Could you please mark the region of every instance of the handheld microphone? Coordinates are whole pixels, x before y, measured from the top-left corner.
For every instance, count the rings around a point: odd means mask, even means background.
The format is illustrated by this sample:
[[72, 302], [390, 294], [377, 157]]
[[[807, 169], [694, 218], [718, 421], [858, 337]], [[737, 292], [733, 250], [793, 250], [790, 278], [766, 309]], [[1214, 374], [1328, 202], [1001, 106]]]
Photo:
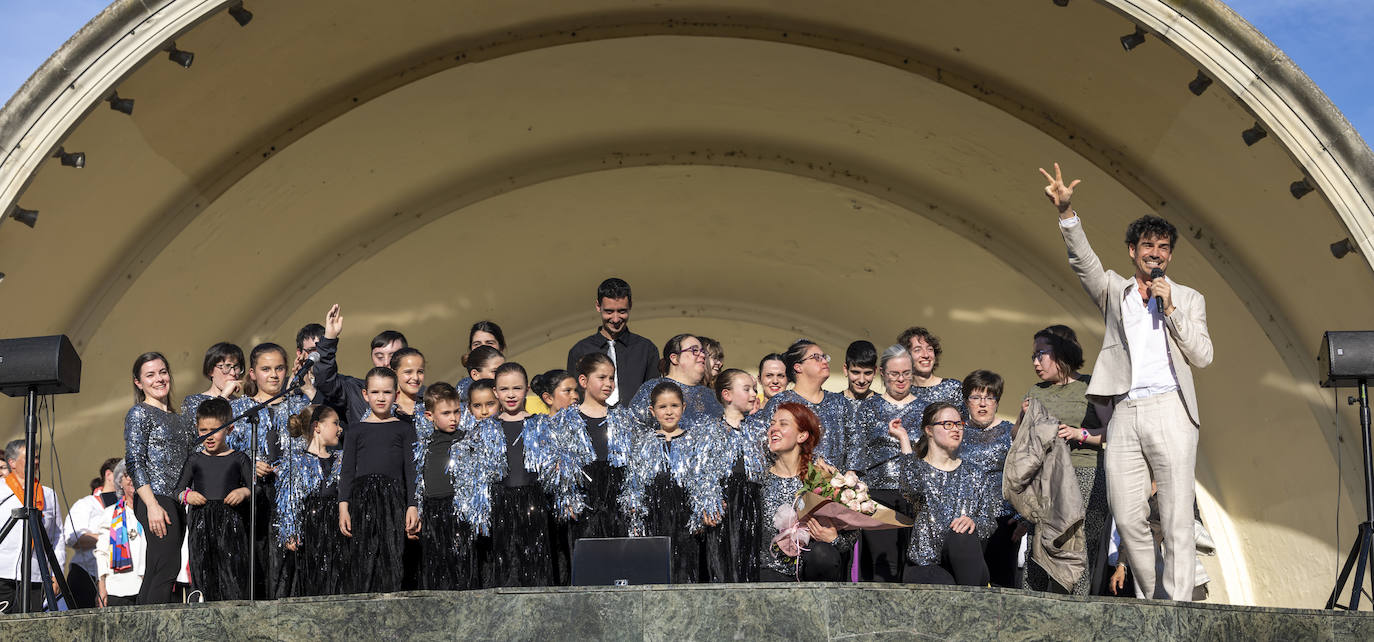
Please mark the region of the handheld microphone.
[[[1150, 280], [1159, 279], [1164, 278], [1164, 271], [1158, 267], [1150, 270]], [[1154, 307], [1158, 308], [1161, 314], [1164, 313], [1164, 297], [1158, 296], [1157, 293], [1154, 297]]]
[[317, 351], [312, 351], [306, 358], [298, 372], [295, 375], [291, 383], [294, 386], [303, 383], [305, 377], [320, 360], [322, 355]]

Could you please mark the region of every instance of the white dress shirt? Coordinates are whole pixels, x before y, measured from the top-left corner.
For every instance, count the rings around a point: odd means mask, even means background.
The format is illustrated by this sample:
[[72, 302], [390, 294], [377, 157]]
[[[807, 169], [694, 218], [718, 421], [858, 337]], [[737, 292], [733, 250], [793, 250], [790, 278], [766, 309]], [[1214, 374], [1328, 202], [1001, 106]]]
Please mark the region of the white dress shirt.
[[1168, 330], [1155, 297], [1149, 297], [1148, 304], [1142, 303], [1137, 287], [1133, 284], [1123, 293], [1122, 308], [1122, 322], [1131, 363], [1132, 381], [1127, 397], [1131, 399], [1138, 399], [1178, 391], [1178, 383], [1173, 367], [1166, 334]]
[[[66, 549], [62, 536], [62, 519], [60, 509], [54, 491], [50, 488], [40, 485], [44, 497], [43, 520], [43, 527], [47, 534], [49, 541], [53, 543], [59, 567], [56, 572], [60, 573], [65, 565]], [[19, 580], [21, 567], [22, 524], [17, 524], [0, 543], [0, 579]], [[0, 516], [7, 518], [15, 508], [23, 508], [22, 498], [15, 496], [7, 484], [0, 483], [0, 512]], [[34, 550], [30, 578], [30, 582], [41, 582], [42, 578], [39, 564], [37, 558], [40, 551]]]
[[[64, 527], [64, 546], [73, 547], [74, 552], [70, 564], [81, 567], [93, 578], [97, 578], [97, 568], [94, 556], [94, 549], [78, 549], [74, 548], [78, 539], [86, 532], [100, 532], [100, 522], [104, 509], [99, 494], [93, 494], [84, 497], [75, 502], [70, 509]], [[104, 526], [108, 531], [108, 521]]]

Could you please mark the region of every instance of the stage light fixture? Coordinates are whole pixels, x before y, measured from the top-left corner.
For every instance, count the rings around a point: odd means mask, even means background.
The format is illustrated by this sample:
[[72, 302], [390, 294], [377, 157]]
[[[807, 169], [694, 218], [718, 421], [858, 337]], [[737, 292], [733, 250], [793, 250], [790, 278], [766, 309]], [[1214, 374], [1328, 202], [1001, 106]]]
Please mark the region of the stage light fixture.
[[1310, 183], [1306, 177], [1301, 180], [1290, 183], [1290, 194], [1296, 199], [1301, 199], [1302, 197], [1315, 190], [1315, 186]]
[[1069, 0], [1053, 0], [1055, 5], [1061, 7], [1065, 7], [1069, 5]]
[[174, 41], [168, 50], [169, 56], [169, 60], [180, 65], [184, 68], [190, 68], [194, 60], [194, 54], [190, 52], [178, 49]]
[[1330, 244], [1330, 250], [1334, 258], [1340, 259], [1352, 252], [1359, 253], [1349, 238]]
[[1247, 146], [1252, 146], [1259, 141], [1263, 139], [1267, 136], [1267, 133], [1257, 122], [1253, 127], [1242, 132], [1242, 136], [1243, 140]]
[[253, 13], [245, 8], [241, 2], [228, 9], [228, 12], [241, 27], [249, 24], [253, 18]]
[[116, 91], [108, 100], [112, 109], [127, 115], [132, 115], [134, 107], [134, 99], [120, 98]]
[[1126, 51], [1130, 51], [1145, 42], [1145, 32], [1142, 27], [1137, 26], [1134, 32], [1130, 34], [1121, 37], [1120, 41], [1123, 47]]
[[62, 148], [59, 149], [52, 157], [60, 160], [61, 165], [69, 167], [80, 168], [84, 168], [86, 162], [86, 158], [83, 152], [68, 153]]
[[37, 211], [24, 209], [16, 205], [12, 210], [10, 214], [11, 218], [31, 228], [35, 227], [39, 212]]
[[0, 272], [0, 282], [4, 282], [3, 281], [5, 278], [5, 274], [2, 272]]
[[1200, 71], [1199, 71], [1195, 79], [1189, 83], [1188, 88], [1195, 96], [1200, 96], [1209, 88], [1213, 81]]

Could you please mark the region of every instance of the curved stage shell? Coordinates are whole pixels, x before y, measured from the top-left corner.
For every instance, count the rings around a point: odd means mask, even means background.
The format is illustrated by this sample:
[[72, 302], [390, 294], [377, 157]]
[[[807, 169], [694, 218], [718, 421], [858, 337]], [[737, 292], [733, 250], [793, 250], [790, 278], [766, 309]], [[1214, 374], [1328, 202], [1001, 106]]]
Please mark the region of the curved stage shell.
[[[355, 373], [366, 367], [365, 338], [386, 327], [400, 328], [430, 357], [430, 378], [456, 380], [467, 325], [491, 317], [506, 327], [514, 358], [537, 370], [561, 365], [568, 345], [593, 327], [592, 289], [605, 275], [623, 276], [636, 288], [633, 328], [658, 342], [685, 330], [723, 339], [729, 365], [752, 369], [759, 356], [808, 335], [836, 354], [857, 337], [885, 346], [908, 324], [926, 325], [943, 337], [947, 377], [987, 367], [1007, 376], [1007, 410], [1034, 381], [1027, 359], [1032, 332], [1051, 323], [1070, 323], [1094, 354], [1102, 336], [1101, 320], [1071, 274], [1037, 168], [1057, 161], [1083, 181], [1075, 205], [1107, 266], [1126, 267], [1121, 230], [1147, 211], [1170, 218], [1184, 234], [1171, 275], [1206, 293], [1217, 361], [1196, 377], [1203, 419], [1197, 476], [1202, 514], [1221, 552], [1207, 561], [1216, 602], [1314, 607], [1323, 603], [1361, 515], [1358, 426], [1341, 393], [1320, 390], [1313, 354], [1325, 329], [1365, 329], [1373, 318], [1374, 154], [1318, 89], [1272, 44], [1218, 1], [1121, 0], [938, 2], [592, 0], [528, 2], [304, 0], [252, 3], [246, 27], [226, 15], [224, 0], [119, 0], [64, 45], [0, 112], [0, 207], [39, 210], [37, 227], [0, 224], [0, 337], [68, 333], [85, 359], [82, 394], [58, 399], [56, 435], [69, 499], [79, 495], [99, 461], [122, 450], [121, 419], [131, 400], [128, 367], [136, 353], [157, 349], [171, 356], [180, 396], [200, 391], [199, 356], [214, 341], [284, 343], [339, 301], [348, 319], [340, 365]], [[64, 168], [50, 157], [59, 148], [87, 154], [85, 169]], [[166, 60], [170, 43], [196, 55], [189, 70]], [[103, 102], [115, 92], [136, 102], [130, 116]], [[1127, 52], [1117, 40], [1139, 26], [1146, 42]], [[1358, 251], [1336, 260], [1327, 247], [1346, 238]], [[1199, 72], [1213, 82], [1200, 96], [1188, 89]], [[1248, 146], [1240, 133], [1257, 126], [1267, 136]], [[1299, 180], [1316, 189], [1296, 200], [1289, 187]]]

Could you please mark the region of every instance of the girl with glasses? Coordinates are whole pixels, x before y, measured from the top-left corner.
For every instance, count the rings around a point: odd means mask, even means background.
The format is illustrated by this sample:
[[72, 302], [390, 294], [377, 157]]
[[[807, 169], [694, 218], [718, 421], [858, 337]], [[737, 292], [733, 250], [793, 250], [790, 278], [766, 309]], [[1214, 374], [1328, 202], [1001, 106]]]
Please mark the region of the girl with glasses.
[[651, 409], [650, 393], [658, 383], [673, 382], [681, 391], [683, 399], [682, 421], [688, 424], [716, 419], [722, 416], [723, 410], [713, 390], [703, 384], [707, 377], [709, 353], [698, 337], [690, 334], [678, 334], [667, 341], [663, 347], [659, 368], [661, 376], [644, 382], [626, 408], [626, 413], [616, 412], [611, 414], [612, 430], [620, 428], [619, 421], [628, 421], [624, 425], [635, 430], [653, 431], [657, 425]]
[[852, 470], [858, 463], [849, 463], [851, 405], [843, 394], [823, 390], [822, 386], [830, 376], [830, 357], [815, 343], [807, 339], [799, 339], [782, 355], [787, 375], [794, 387], [772, 397], [763, 410], [749, 417], [748, 421], [754, 425], [754, 430], [762, 434], [771, 423], [773, 413], [781, 403], [801, 403], [818, 416], [822, 429], [822, 439], [815, 449], [816, 455], [827, 464], [843, 471]]
[[983, 492], [979, 471], [959, 457], [965, 426], [958, 407], [944, 402], [936, 402], [926, 407], [921, 417], [922, 433], [914, 447], [901, 420], [893, 419], [889, 426], [889, 433], [898, 440], [902, 454], [900, 483], [903, 492], [914, 506], [912, 534], [907, 553], [908, 566], [903, 578], [906, 583], [984, 586], [988, 585], [989, 573], [983, 555], [981, 542], [990, 536], [996, 528], [995, 516], [1001, 502], [991, 503]]
[[[917, 424], [926, 404], [917, 401], [911, 393], [914, 376], [912, 359], [905, 346], [891, 345], [878, 359], [878, 371], [884, 383], [884, 394], [870, 396], [859, 405], [851, 425], [852, 441], [851, 463], [867, 482], [872, 499], [902, 514], [910, 515], [912, 511], [900, 492], [900, 443], [888, 433], [888, 425], [896, 418], [907, 424]], [[861, 532], [859, 575], [860, 581], [901, 582], [910, 535], [910, 528]]]
[[1086, 538], [1088, 567], [1073, 587], [1057, 587], [1041, 567], [1027, 558], [1024, 588], [1043, 591], [1070, 591], [1076, 595], [1089, 595], [1101, 582], [1107, 547], [1109, 508], [1102, 462], [1102, 448], [1109, 411], [1107, 407], [1089, 402], [1086, 394], [1091, 377], [1078, 371], [1084, 364], [1083, 352], [1074, 331], [1067, 326], [1054, 325], [1037, 332], [1033, 337], [1032, 365], [1039, 380], [1027, 393], [1026, 399], [1038, 399], [1052, 416], [1060, 421], [1058, 436], [1068, 442], [1072, 461], [1085, 509], [1084, 533]]
[[997, 420], [997, 413], [1004, 386], [1003, 378], [996, 373], [986, 370], [975, 370], [963, 379], [963, 393], [967, 403], [967, 423], [960, 451], [962, 458], [980, 472], [985, 500], [991, 505], [997, 505], [997, 529], [987, 540], [984, 557], [987, 562], [992, 584], [1014, 589], [1019, 539], [1014, 536], [1019, 524], [1016, 514], [1010, 503], [1003, 499], [1003, 482], [1005, 462], [1012, 443], [1013, 426], [1010, 422]]

